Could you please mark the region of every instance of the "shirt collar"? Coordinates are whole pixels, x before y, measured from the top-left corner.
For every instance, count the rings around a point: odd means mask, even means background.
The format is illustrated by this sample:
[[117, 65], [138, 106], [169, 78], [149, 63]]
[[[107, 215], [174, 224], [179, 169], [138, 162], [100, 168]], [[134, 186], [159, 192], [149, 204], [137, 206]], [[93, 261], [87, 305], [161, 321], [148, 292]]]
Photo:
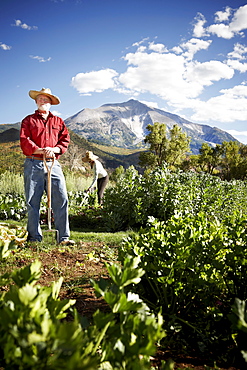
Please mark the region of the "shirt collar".
[[[35, 109], [35, 114], [38, 116], [42, 117], [42, 115], [39, 111], [38, 108], [36, 111]], [[55, 116], [49, 111], [48, 117], [47, 118], [51, 116], [51, 117]]]

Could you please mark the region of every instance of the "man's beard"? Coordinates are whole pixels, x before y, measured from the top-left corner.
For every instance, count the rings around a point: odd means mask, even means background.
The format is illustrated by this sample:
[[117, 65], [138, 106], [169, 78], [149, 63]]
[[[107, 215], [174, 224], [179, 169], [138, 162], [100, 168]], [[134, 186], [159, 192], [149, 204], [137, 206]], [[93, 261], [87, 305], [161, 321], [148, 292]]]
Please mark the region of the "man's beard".
[[49, 112], [51, 105], [50, 103], [44, 103], [46, 104], [41, 104], [37, 105], [38, 109], [41, 111]]

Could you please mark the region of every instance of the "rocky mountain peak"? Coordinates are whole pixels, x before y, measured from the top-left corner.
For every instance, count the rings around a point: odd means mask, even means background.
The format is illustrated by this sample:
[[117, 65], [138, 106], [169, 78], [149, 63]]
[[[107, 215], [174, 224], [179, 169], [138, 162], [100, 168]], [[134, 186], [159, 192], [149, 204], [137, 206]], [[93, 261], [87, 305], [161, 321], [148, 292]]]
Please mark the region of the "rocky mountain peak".
[[66, 120], [65, 123], [71, 130], [89, 140], [95, 142], [99, 142], [103, 144], [128, 148], [133, 148], [141, 144], [148, 133], [146, 128], [148, 124], [153, 124], [154, 122], [165, 123], [169, 131], [175, 124], [181, 127], [182, 131], [187, 133], [191, 138], [191, 149], [193, 153], [197, 154], [203, 142], [206, 142], [213, 146], [217, 144], [221, 144], [224, 141], [236, 141], [236, 139], [226, 132], [210, 126], [190, 122], [177, 115], [155, 108], [149, 106], [134, 99], [131, 99], [126, 102], [119, 103], [105, 104], [98, 108], [92, 109], [86, 108]]

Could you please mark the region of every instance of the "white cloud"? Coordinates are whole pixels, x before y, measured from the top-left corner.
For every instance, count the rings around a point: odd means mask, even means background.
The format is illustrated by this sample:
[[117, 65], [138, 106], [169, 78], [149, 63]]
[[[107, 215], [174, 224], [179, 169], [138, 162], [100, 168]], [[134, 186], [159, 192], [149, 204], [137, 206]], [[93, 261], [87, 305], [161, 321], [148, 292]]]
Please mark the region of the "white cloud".
[[169, 51], [176, 53], [174, 54], [179, 54], [183, 52], [182, 48], [180, 46], [176, 46], [174, 47]]
[[196, 97], [201, 90], [201, 86], [186, 81], [183, 76], [185, 69], [185, 58], [182, 56], [170, 53], [164, 54], [155, 53], [153, 52], [149, 54], [136, 52], [137, 53], [128, 53], [124, 58], [129, 66], [126, 71], [119, 76], [119, 82], [127, 88], [131, 93], [136, 92], [140, 93], [147, 92], [154, 94], [163, 98], [164, 99], [172, 100], [176, 101], [182, 99], [183, 94], [189, 97]]
[[[213, 24], [207, 28], [207, 32], [217, 35], [219, 37], [226, 38], [224, 39], [229, 39], [233, 38], [236, 34], [242, 35], [243, 37], [243, 30], [247, 29], [247, 5], [246, 5], [239, 7], [235, 12], [232, 19], [228, 24], [222, 23]], [[227, 6], [225, 13], [224, 13], [217, 12], [216, 15], [217, 22], [222, 21], [220, 22], [229, 20], [231, 11], [232, 10], [228, 7]], [[224, 14], [225, 14], [225, 18], [224, 19]]]
[[242, 63], [238, 60], [229, 60], [225, 63], [227, 63], [227, 65], [235, 70], [237, 70], [241, 73], [247, 72], [247, 63]]
[[247, 144], [247, 131], [243, 131], [231, 130], [226, 130], [227, 132], [241, 142], [241, 143], [246, 144]]
[[217, 11], [215, 14], [215, 22], [220, 22], [227, 21], [229, 18], [231, 14], [232, 10], [230, 7], [226, 7], [225, 10], [226, 11]]
[[220, 23], [222, 24], [214, 24], [208, 27], [208, 31], [213, 34], [217, 35], [219, 37], [226, 38], [224, 39], [229, 39], [233, 38], [235, 34], [233, 30], [227, 25]]
[[148, 48], [145, 46], [139, 46], [137, 50], [139, 52], [143, 52]]
[[246, 121], [247, 119], [247, 86], [239, 85], [229, 89], [223, 89], [219, 92], [222, 94], [211, 98], [205, 102], [197, 101], [197, 106], [193, 106], [196, 113], [192, 115], [192, 119], [196, 121], [204, 122], [213, 121], [223, 122]]
[[238, 85], [233, 87], [233, 88], [228, 89], [224, 89], [220, 90], [220, 92], [226, 94], [228, 96], [236, 98], [240, 97], [240, 98], [244, 97], [247, 98], [247, 86], [243, 84], [242, 85]]
[[238, 72], [243, 73], [247, 71], [247, 63], [243, 63], [242, 61], [246, 60], [246, 56], [245, 55], [243, 55], [247, 53], [247, 48], [246, 46], [239, 43], [236, 43], [232, 52], [229, 52], [227, 55], [228, 59], [225, 62], [226, 64], [235, 70], [240, 71]]
[[195, 18], [195, 22], [193, 32], [193, 36], [197, 37], [198, 38], [205, 36], [207, 36], [207, 33], [205, 28], [204, 27], [206, 20], [204, 16], [200, 13], [199, 12]]
[[149, 49], [156, 52], [161, 53], [168, 52], [168, 50], [165, 46], [164, 44], [151, 42], [150, 44], [149, 42]]
[[235, 12], [230, 7], [226, 7], [224, 11], [217, 11], [215, 14], [215, 23], [205, 28], [206, 21], [205, 17], [200, 13], [198, 13], [194, 20], [194, 24], [193, 35], [198, 38], [206, 36], [209, 36], [209, 34], [213, 34], [221, 38], [230, 39], [237, 35], [244, 36], [243, 30], [247, 30], [247, 4], [239, 7]]
[[4, 50], [10, 50], [12, 47], [5, 44], [1, 42], [0, 43], [0, 48]]
[[[171, 108], [171, 112], [176, 113], [192, 121], [206, 123], [243, 121], [247, 121], [247, 87], [243, 80], [241, 84], [240, 73], [247, 72], [247, 62], [245, 63], [247, 47], [236, 42], [232, 51], [232, 42], [224, 41], [224, 54], [228, 54], [224, 62], [218, 59], [221, 52], [219, 47], [222, 43], [218, 41], [216, 53], [212, 58], [211, 50], [215, 53], [214, 38], [205, 40], [204, 37], [209, 37], [208, 31], [211, 26], [205, 28], [206, 21], [202, 14], [198, 14], [194, 27], [194, 37], [168, 50], [163, 43], [150, 42], [148, 37], [134, 43], [135, 51], [126, 53], [121, 59], [126, 62], [126, 69], [120, 73], [112, 69], [106, 69], [84, 73], [79, 73], [71, 79], [71, 84], [80, 94], [89, 95], [95, 92], [102, 92], [108, 89], [137, 98], [142, 94], [146, 94], [145, 99], [152, 101], [154, 96], [160, 98]], [[212, 26], [223, 27], [222, 31], [218, 28], [219, 36], [223, 37], [225, 31], [227, 39], [247, 28], [246, 14], [247, 10], [247, 4], [234, 11], [228, 7], [224, 11], [216, 12], [216, 23]], [[232, 86], [222, 90], [222, 86]], [[237, 82], [233, 81], [236, 75]], [[198, 60], [202, 55], [202, 61]], [[150, 99], [147, 94], [151, 94]]]
[[132, 46], [137, 47], [138, 47], [150, 38], [148, 37], [144, 38], [141, 40], [141, 41], [133, 43]]
[[80, 94], [89, 94], [93, 92], [101, 92], [107, 89], [116, 87], [116, 83], [114, 80], [116, 76], [118, 76], [117, 72], [111, 69], [103, 69], [105, 70], [94, 71], [86, 73], [79, 73], [74, 77], [72, 77], [71, 84]]
[[190, 81], [198, 81], [203, 86], [208, 86], [212, 85], [213, 81], [218, 81], [222, 79], [231, 79], [234, 74], [234, 70], [225, 64], [219, 61], [211, 61], [202, 63], [196, 62], [188, 64], [187, 70], [185, 73], [186, 79]]
[[60, 116], [61, 114], [59, 111], [53, 110], [51, 112], [53, 115]]
[[227, 132], [234, 136], [238, 136], [243, 135], [241, 136], [246, 136], [246, 140], [247, 138], [247, 131], [243, 131], [231, 130], [227, 130]]
[[211, 40], [206, 41], [201, 39], [193, 38], [189, 40], [188, 41], [181, 44], [180, 43], [180, 48], [184, 49], [186, 52], [182, 55], [185, 57], [189, 59], [193, 59], [194, 55], [195, 54], [199, 51], [208, 49], [208, 48], [212, 42]]
[[39, 28], [36, 26], [30, 26], [25, 23], [21, 23], [23, 22], [20, 20], [15, 20], [15, 24], [12, 26], [21, 27], [22, 29], [29, 30], [36, 30]]
[[199, 98], [206, 87], [212, 85], [216, 82], [222, 80], [231, 80], [234, 75], [234, 67], [218, 60], [212, 60], [202, 63], [198, 61], [192, 61], [187, 59], [187, 53], [186, 48], [191, 50], [192, 54], [202, 49], [206, 49], [211, 43], [201, 43], [202, 40], [193, 39], [180, 45], [181, 49], [185, 50], [183, 54], [179, 55], [172, 53], [161, 54], [157, 52], [147, 53], [141, 53], [139, 52], [126, 54], [124, 58], [128, 65], [126, 71], [119, 76], [118, 81], [128, 92], [134, 94], [149, 93], [158, 96], [167, 101], [168, 105], [180, 112], [184, 109], [191, 109], [193, 113], [190, 119], [199, 122], [219, 121], [220, 122], [232, 122], [237, 119], [242, 121], [247, 119], [247, 96], [245, 96], [247, 87], [243, 85], [236, 86], [235, 88], [222, 90], [214, 97], [206, 101], [201, 101]]
[[40, 62], [49, 62], [51, 59], [51, 57], [50, 57], [46, 59], [42, 58], [44, 57], [38, 56], [34, 56], [30, 55], [29, 57], [35, 60], [38, 60]]
[[158, 108], [159, 109], [157, 102], [143, 101], [142, 99], [140, 102], [150, 107], [154, 108]]
[[141, 53], [137, 51], [136, 53], [128, 53], [124, 58], [127, 62], [129, 66], [125, 72], [120, 75], [118, 79], [121, 84], [132, 93], [143, 93], [148, 92], [158, 96], [165, 100], [167, 100], [172, 104], [181, 104], [184, 109], [184, 104], [189, 99], [197, 98], [203, 91], [205, 86], [211, 86], [214, 81], [218, 81], [222, 79], [231, 79], [234, 74], [234, 69], [219, 61], [213, 61], [201, 63], [188, 61], [183, 55], [176, 55], [172, 53], [161, 54], [159, 53]]
[[233, 20], [230, 24], [231, 29], [235, 32], [239, 32], [243, 30], [247, 29], [247, 4], [245, 5], [238, 8], [240, 9], [237, 9], [234, 15]]
[[230, 58], [241, 59], [245, 59], [247, 58], [242, 55], [247, 53], [247, 47], [239, 43], [238, 43], [234, 45], [234, 49], [233, 51], [228, 53], [227, 56]]

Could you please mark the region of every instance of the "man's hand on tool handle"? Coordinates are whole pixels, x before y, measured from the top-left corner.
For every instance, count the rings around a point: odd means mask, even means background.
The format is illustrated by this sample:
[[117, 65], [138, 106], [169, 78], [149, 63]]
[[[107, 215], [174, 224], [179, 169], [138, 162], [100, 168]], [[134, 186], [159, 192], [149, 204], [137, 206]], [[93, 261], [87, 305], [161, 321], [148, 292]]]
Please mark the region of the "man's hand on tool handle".
[[55, 156], [55, 152], [56, 154], [60, 154], [61, 150], [59, 147], [53, 147], [55, 148], [50, 147], [47, 147], [43, 148], [39, 148], [32, 154], [41, 154], [43, 155], [44, 153], [46, 158], [50, 158]]

